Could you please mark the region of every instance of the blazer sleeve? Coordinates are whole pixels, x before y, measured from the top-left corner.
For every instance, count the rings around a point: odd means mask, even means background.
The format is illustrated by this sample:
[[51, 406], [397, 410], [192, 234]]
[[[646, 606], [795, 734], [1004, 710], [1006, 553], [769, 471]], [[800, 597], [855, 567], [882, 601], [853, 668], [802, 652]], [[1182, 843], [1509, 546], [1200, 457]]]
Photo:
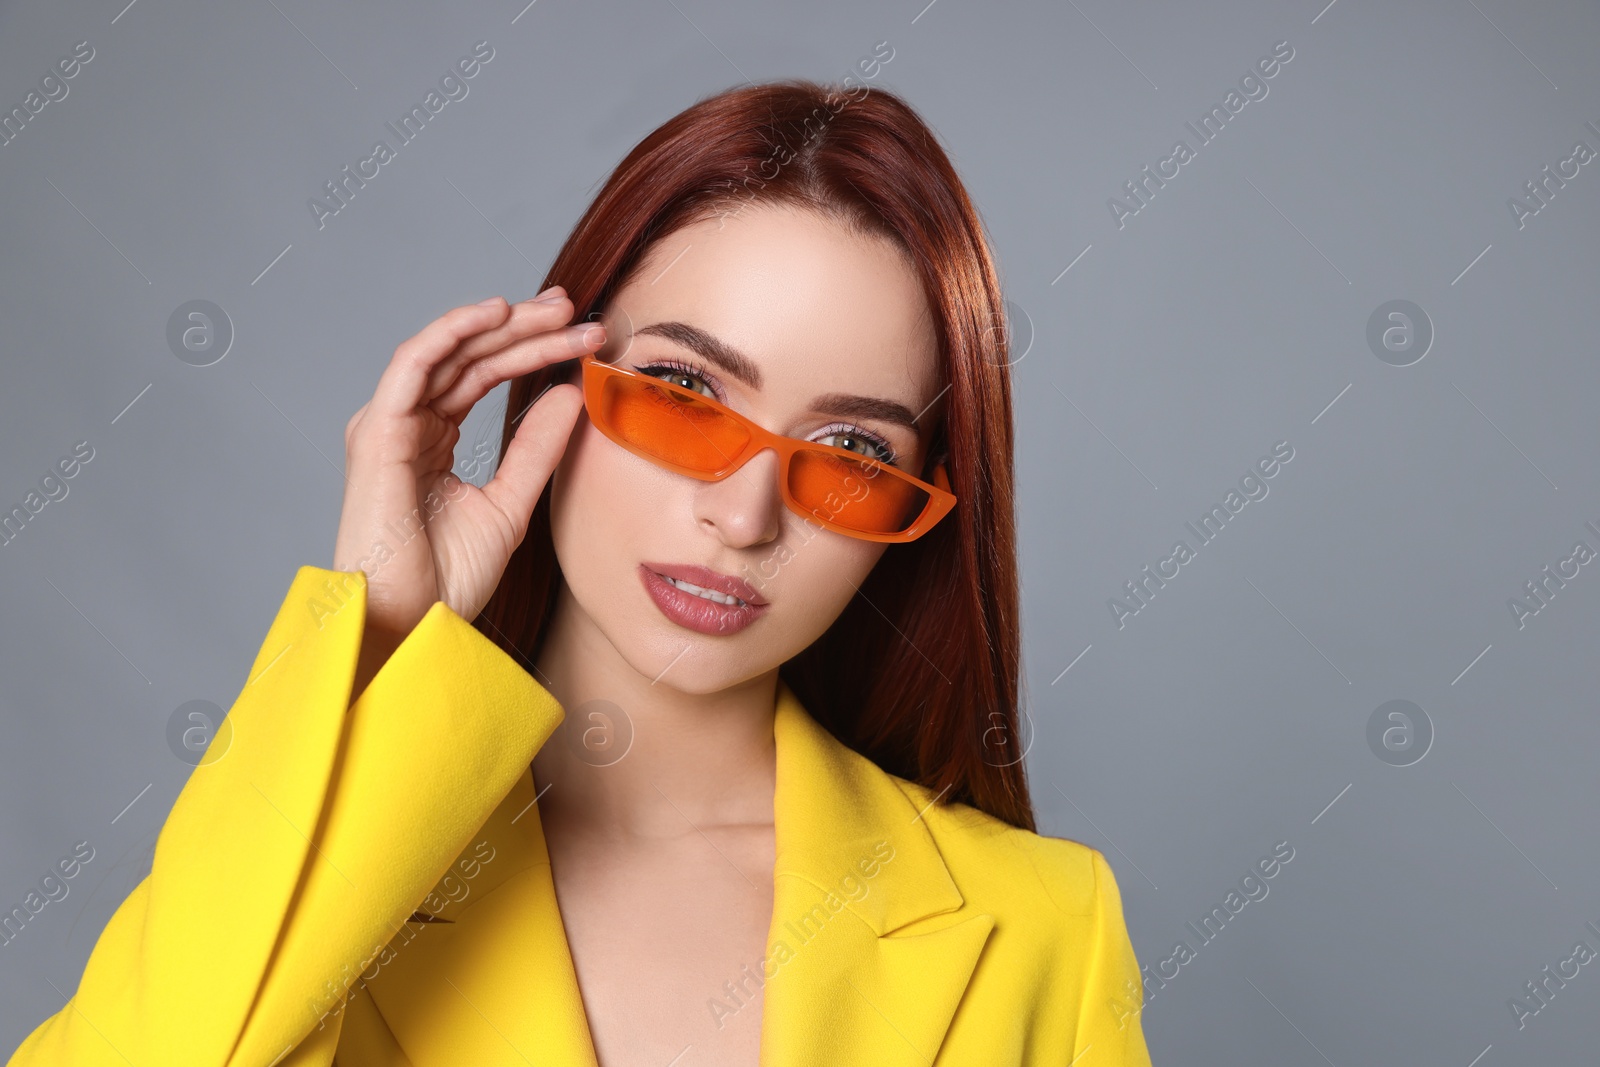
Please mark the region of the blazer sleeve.
[[345, 1019], [337, 996], [389, 942], [505, 796], [564, 714], [558, 702], [509, 656], [443, 603], [436, 602], [352, 705], [350, 701], [367, 607], [366, 574], [305, 566], [298, 569], [249, 675], [200, 765], [193, 770], [158, 835], [151, 872], [118, 907], [97, 940], [73, 997], [27, 1037], [8, 1063], [13, 1067], [86, 1067], [158, 1064], [170, 1067], [330, 1067]]
[[1091, 849], [1095, 884], [1095, 906], [1084, 991], [1079, 1011], [1074, 1067], [1150, 1067], [1151, 1062], [1142, 1029], [1143, 991], [1140, 970], [1124, 920], [1119, 890], [1110, 866], [1102, 853]]

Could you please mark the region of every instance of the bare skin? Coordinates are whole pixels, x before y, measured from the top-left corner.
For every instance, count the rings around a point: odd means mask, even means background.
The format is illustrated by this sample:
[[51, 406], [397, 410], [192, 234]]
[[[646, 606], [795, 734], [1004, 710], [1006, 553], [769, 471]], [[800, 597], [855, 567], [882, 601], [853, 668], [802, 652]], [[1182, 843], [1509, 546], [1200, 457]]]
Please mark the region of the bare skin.
[[[562, 704], [568, 718], [536, 755], [533, 770], [560, 909], [599, 1062], [605, 1067], [751, 1067], [759, 1061], [762, 1004], [755, 982], [772, 916], [776, 754], [772, 735], [778, 668], [830, 627], [887, 547], [810, 525], [782, 504], [774, 452], [761, 452], [723, 482], [705, 482], [675, 474], [620, 449], [588, 422], [576, 385], [551, 388], [527, 414], [494, 479], [445, 507], [401, 553], [369, 576], [369, 624], [358, 685], [363, 685], [437, 599], [470, 620], [489, 599], [546, 483], [551, 481], [552, 535], [565, 582], [536, 664], [536, 676]], [[886, 444], [903, 467], [919, 473], [938, 408], [936, 344], [916, 277], [893, 246], [800, 211], [759, 209], [668, 234], [606, 309], [603, 357], [635, 370], [667, 357], [709, 372], [673, 382], [705, 391], [775, 432], [874, 454]], [[457, 308], [399, 347], [374, 396], [346, 429], [350, 479], [335, 560], [351, 570], [386, 521], [408, 511], [448, 473], [460, 423], [473, 404], [501, 381], [596, 348], [567, 325], [574, 308], [557, 289], [555, 303]], [[765, 615], [738, 633], [709, 635], [681, 627], [658, 611], [635, 570], [646, 561], [699, 564], [728, 575], [772, 574], [758, 589], [771, 604]], [[637, 331], [666, 321], [688, 323], [740, 349], [761, 373], [760, 387], [742, 383], [680, 342]], [[581, 739], [601, 699], [624, 715], [634, 737], [624, 759], [596, 760]], [[822, 412], [813, 401], [826, 392], [891, 400], [920, 415], [916, 426]], [[708, 1008], [713, 999], [736, 1011], [719, 1019]]]

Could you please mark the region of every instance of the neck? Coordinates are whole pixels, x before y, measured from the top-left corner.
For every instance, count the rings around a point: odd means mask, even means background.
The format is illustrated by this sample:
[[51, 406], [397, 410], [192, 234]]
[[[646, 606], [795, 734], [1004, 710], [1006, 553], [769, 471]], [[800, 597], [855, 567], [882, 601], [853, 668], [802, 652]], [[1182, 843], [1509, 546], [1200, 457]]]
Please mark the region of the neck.
[[[562, 704], [566, 719], [537, 752], [532, 768], [542, 822], [556, 821], [607, 836], [658, 836], [683, 832], [686, 821], [696, 827], [772, 823], [777, 766], [773, 732], [778, 672], [775, 668], [755, 678], [709, 692], [687, 687], [708, 674], [689, 661], [705, 644], [684, 653], [663, 673], [658, 666], [648, 674], [629, 663], [563, 586], [535, 665], [535, 677]], [[661, 660], [673, 661], [676, 649]]]

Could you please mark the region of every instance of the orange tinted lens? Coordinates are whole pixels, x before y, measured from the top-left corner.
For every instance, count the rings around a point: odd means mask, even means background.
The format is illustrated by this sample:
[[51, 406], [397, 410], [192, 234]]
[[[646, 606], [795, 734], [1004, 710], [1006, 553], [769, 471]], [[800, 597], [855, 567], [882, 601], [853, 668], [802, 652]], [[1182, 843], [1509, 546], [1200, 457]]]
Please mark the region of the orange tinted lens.
[[749, 444], [749, 435], [737, 421], [694, 399], [694, 394], [646, 380], [609, 376], [602, 394], [602, 418], [629, 443], [666, 462], [710, 474], [726, 467]]
[[910, 527], [925, 508], [930, 497], [927, 492], [883, 467], [865, 460], [857, 462], [833, 453], [800, 448], [793, 456], [789, 473], [790, 494], [815, 516], [854, 530], [873, 533], [898, 533]]

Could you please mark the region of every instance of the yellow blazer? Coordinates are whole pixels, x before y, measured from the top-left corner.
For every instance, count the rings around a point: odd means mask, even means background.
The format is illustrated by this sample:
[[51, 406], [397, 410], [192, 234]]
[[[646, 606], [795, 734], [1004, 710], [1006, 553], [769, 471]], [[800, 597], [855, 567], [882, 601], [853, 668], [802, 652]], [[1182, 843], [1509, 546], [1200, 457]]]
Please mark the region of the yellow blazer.
[[[509, 656], [441, 602], [435, 604], [352, 706], [349, 701], [366, 611], [366, 575], [306, 566], [298, 570], [237, 701], [177, 799], [158, 838], [151, 872], [120, 905], [97, 940], [74, 997], [27, 1038], [9, 1062], [14, 1067], [269, 1067], [568, 1067], [595, 1067], [595, 1055], [552, 883], [529, 764], [565, 713], [557, 701]], [[1140, 1024], [1141, 984], [1111, 869], [1101, 853], [1083, 844], [1022, 831], [964, 805], [940, 805], [930, 790], [887, 773], [831, 736], [780, 683], [776, 710], [775, 885], [768, 960], [746, 972], [743, 990], [711, 991], [728, 1009], [762, 989], [761, 1067], [1021, 1065], [1097, 1067], [1150, 1064]]]

